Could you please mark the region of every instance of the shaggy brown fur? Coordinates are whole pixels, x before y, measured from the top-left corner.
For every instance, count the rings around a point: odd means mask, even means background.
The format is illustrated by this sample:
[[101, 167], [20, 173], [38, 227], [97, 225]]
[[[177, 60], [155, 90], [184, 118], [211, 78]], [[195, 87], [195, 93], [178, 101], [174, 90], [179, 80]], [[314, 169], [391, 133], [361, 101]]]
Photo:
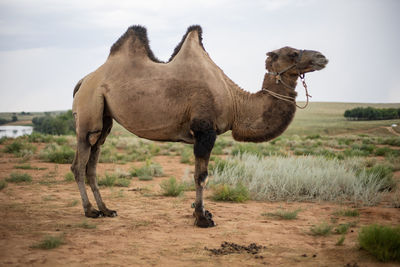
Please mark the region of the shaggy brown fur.
[[[296, 109], [293, 103], [279, 100], [262, 90], [253, 94], [244, 91], [228, 78], [224, 73], [211, 59], [202, 44], [202, 31], [200, 26], [189, 27], [181, 42], [176, 48], [168, 63], [163, 63], [156, 58], [150, 49], [146, 29], [141, 26], [132, 26], [112, 47], [107, 61], [96, 70], [80, 80], [74, 90], [73, 114], [75, 118], [77, 138], [77, 151], [71, 168], [75, 176], [80, 192], [85, 215], [89, 217], [116, 216], [116, 211], [109, 210], [102, 200], [96, 179], [96, 167], [100, 149], [111, 129], [113, 119], [137, 136], [152, 140], [165, 141], [177, 141], [194, 144], [196, 197], [194, 214], [197, 227], [210, 227], [214, 225], [211, 213], [204, 209], [203, 200], [203, 190], [207, 180], [208, 161], [217, 135], [232, 129], [232, 136], [239, 141], [263, 142], [279, 136], [286, 128], [293, 118]], [[296, 63], [296, 67], [289, 70], [282, 74], [282, 80], [294, 88], [299, 73], [304, 73], [322, 69], [328, 62], [320, 52], [304, 50], [299, 61], [299, 50], [285, 46], [268, 54], [266, 65], [268, 72], [278, 72]], [[295, 97], [297, 92], [278, 83], [274, 75], [266, 73], [262, 87], [283, 95]], [[84, 181], [87, 176], [99, 210], [94, 209], [89, 201]]]

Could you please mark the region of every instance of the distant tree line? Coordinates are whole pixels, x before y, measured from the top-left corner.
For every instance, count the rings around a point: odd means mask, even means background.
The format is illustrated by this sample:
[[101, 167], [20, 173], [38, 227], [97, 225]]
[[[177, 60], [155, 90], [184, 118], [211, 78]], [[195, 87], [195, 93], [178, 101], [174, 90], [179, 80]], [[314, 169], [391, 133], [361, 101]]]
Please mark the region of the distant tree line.
[[52, 116], [47, 112], [45, 116], [35, 117], [32, 120], [33, 126], [35, 131], [47, 134], [56, 135], [73, 134], [75, 133], [74, 124], [74, 120], [71, 109], [67, 112], [60, 114], [56, 116]]
[[344, 113], [344, 117], [350, 120], [380, 120], [399, 119], [400, 117], [400, 108], [384, 108], [362, 107], [358, 107], [353, 109], [347, 110]]
[[11, 120], [3, 118], [0, 118], [0, 125], [6, 124], [10, 122], [13, 122], [18, 121], [18, 118], [16, 114], [17, 113], [13, 113]]

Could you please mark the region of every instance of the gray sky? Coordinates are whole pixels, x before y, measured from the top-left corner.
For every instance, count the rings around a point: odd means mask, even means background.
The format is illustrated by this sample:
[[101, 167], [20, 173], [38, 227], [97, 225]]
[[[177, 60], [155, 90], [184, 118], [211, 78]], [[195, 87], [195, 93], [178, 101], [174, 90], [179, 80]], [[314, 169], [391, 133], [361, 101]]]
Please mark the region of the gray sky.
[[[317, 50], [323, 53], [331, 61], [325, 70], [308, 74], [306, 78], [313, 101], [345, 102], [400, 103], [400, 30], [400, 0], [306, 0], [302, 1], [288, 0], [228, 0], [174, 1], [152, 0], [141, 1], [75, 0], [0, 0], [0, 112], [13, 111], [41, 111], [70, 109], [72, 104], [72, 91], [78, 80], [101, 65], [107, 58], [111, 45], [123, 34], [130, 25], [137, 24], [146, 26], [154, 55], [163, 60], [167, 60], [189, 26], [193, 24], [200, 24], [203, 29], [203, 40], [205, 48], [211, 57], [230, 78], [246, 90], [254, 92], [260, 89], [265, 70], [266, 52], [288, 45], [296, 48]], [[300, 83], [297, 89], [299, 95], [298, 100], [304, 100], [304, 93]]]

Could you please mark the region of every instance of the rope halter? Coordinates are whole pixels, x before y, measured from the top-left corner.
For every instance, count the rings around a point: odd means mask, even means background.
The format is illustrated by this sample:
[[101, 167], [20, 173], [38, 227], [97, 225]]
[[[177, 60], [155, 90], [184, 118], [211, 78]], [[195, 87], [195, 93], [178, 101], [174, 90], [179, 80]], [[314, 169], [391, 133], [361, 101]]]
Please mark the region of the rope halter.
[[306, 104], [303, 106], [299, 106], [296, 102], [296, 101], [295, 97], [292, 97], [280, 94], [270, 90], [266, 88], [262, 88], [262, 90], [267, 92], [268, 93], [272, 96], [278, 99], [295, 104], [298, 108], [303, 109], [304, 109], [308, 106], [309, 100], [312, 96], [308, 93], [307, 85], [305, 81], [305, 74], [301, 74], [297, 66], [299, 63], [301, 59], [304, 52], [304, 50], [300, 50], [299, 56], [298, 57], [295, 63], [286, 68], [279, 72], [267, 72], [267, 74], [272, 75], [274, 76], [276, 80], [276, 84], [280, 83], [286, 87], [290, 89], [295, 90], [295, 87], [292, 87], [283, 81], [281, 75], [291, 69], [296, 67], [298, 75], [300, 78], [306, 94]]

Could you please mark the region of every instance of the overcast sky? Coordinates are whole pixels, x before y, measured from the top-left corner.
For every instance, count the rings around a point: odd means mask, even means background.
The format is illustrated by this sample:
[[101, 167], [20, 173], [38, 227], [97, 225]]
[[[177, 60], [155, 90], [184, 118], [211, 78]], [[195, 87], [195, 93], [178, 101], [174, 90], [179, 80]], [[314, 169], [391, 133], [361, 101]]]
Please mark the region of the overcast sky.
[[[306, 0], [302, 1], [288, 0], [216, 0], [184, 1], [142, 0], [138, 1], [78, 0], [0, 0], [0, 112], [13, 111], [45, 111], [70, 109], [72, 104], [72, 91], [77, 81], [101, 65], [107, 58], [111, 45], [133, 24], [143, 25], [147, 28], [151, 47], [155, 56], [167, 61], [189, 25], [200, 24], [203, 29], [203, 40], [205, 48], [211, 57], [229, 77], [246, 90], [254, 92], [260, 89], [265, 70], [266, 52], [285, 46], [291, 46], [296, 48], [317, 50], [323, 53], [330, 61], [326, 69], [305, 75], [313, 101], [387, 103], [400, 103], [400, 0]], [[298, 101], [305, 99], [301, 84], [296, 88], [299, 93]]]

